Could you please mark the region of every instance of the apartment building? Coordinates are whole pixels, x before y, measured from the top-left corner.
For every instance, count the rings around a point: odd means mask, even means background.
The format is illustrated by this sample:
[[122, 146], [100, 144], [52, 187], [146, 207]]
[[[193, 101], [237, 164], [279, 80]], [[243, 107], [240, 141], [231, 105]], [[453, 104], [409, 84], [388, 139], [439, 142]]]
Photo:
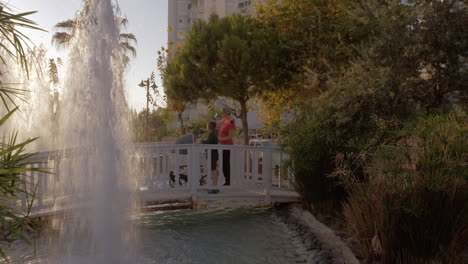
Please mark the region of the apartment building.
[[247, 13], [252, 14], [253, 12], [252, 1], [260, 1], [258, 0], [168, 0], [168, 26], [170, 30], [168, 32], [168, 40], [173, 46], [182, 41], [196, 19], [208, 19], [211, 14], [216, 14], [222, 17], [231, 15], [237, 13]]

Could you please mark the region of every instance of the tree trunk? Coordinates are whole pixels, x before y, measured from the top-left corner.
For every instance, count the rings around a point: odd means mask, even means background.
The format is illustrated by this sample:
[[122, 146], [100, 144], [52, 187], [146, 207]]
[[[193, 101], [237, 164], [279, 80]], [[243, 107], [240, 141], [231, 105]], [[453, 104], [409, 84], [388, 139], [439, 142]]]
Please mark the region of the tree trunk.
[[239, 104], [240, 102], [241, 110], [240, 116], [242, 123], [242, 127], [244, 140], [244, 144], [247, 145], [249, 144], [248, 129], [247, 110], [246, 101], [248, 100], [238, 100]]
[[182, 113], [178, 113], [178, 118], [180, 123], [180, 127], [181, 135], [184, 135], [185, 133], [185, 129], [183, 120]]

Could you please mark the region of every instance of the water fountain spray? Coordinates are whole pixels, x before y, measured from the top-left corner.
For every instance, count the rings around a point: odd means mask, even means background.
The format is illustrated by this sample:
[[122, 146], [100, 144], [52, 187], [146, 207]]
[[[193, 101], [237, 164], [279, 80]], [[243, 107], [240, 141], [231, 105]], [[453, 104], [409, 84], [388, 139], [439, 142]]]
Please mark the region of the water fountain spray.
[[77, 21], [76, 29], [70, 48], [67, 77], [63, 87], [63, 99], [60, 115], [60, 128], [57, 148], [63, 150], [60, 165], [60, 187], [55, 190], [65, 197], [69, 197], [68, 204], [74, 204], [73, 221], [65, 220], [60, 223], [60, 248], [57, 253], [68, 257], [57, 257], [56, 263], [130, 263], [128, 249], [132, 234], [130, 230], [129, 216], [131, 208], [131, 194], [129, 186], [128, 153], [128, 128], [125, 122], [126, 108], [124, 97], [123, 84], [124, 61], [119, 41], [119, 30], [117, 25], [111, 0], [89, 0], [89, 11], [81, 14]]

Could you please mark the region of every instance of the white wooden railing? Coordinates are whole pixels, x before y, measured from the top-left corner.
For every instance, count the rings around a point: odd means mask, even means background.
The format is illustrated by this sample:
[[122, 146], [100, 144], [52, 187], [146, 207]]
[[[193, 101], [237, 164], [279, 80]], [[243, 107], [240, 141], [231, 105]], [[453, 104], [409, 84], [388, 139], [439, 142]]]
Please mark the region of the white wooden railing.
[[[173, 193], [181, 193], [194, 194], [198, 192], [211, 189], [228, 190], [252, 191], [263, 192], [268, 203], [272, 190], [292, 190], [294, 178], [284, 163], [289, 156], [279, 149], [271, 147], [258, 147], [235, 145], [230, 146], [197, 144], [183, 145], [156, 143], [141, 143], [134, 145], [131, 168], [134, 168], [137, 190], [143, 193], [157, 193], [161, 195]], [[72, 184], [66, 185], [70, 189], [63, 189], [64, 183], [59, 184], [62, 188], [57, 190], [57, 182], [67, 180], [61, 173], [60, 166], [72, 157], [71, 153], [57, 152], [41, 152], [30, 159], [36, 167], [49, 168], [51, 173], [39, 172], [29, 172], [25, 177], [30, 193], [35, 193], [35, 201], [32, 207], [33, 211], [46, 210], [53, 207], [59, 197], [63, 198], [74, 192]], [[224, 182], [222, 150], [230, 150], [230, 157], [231, 181], [229, 186], [221, 186]], [[213, 186], [211, 176], [211, 167], [210, 163], [212, 151], [218, 151], [218, 186]], [[25, 207], [32, 197], [25, 196], [21, 198], [21, 206]]]
[[[278, 148], [266, 147], [257, 147], [234, 145], [230, 146], [194, 144], [186, 145], [162, 144], [143, 144], [138, 147], [138, 158], [142, 159], [145, 169], [141, 185], [149, 189], [172, 191], [183, 190], [188, 190], [195, 192], [200, 189], [263, 189], [268, 192], [273, 188], [292, 189], [292, 178], [284, 163], [288, 156]], [[231, 186], [219, 186], [224, 183], [223, 166], [223, 157], [222, 153], [225, 149], [230, 151]], [[210, 161], [212, 151], [218, 151], [218, 186], [212, 186]], [[170, 178], [171, 173], [176, 177], [172, 182]]]

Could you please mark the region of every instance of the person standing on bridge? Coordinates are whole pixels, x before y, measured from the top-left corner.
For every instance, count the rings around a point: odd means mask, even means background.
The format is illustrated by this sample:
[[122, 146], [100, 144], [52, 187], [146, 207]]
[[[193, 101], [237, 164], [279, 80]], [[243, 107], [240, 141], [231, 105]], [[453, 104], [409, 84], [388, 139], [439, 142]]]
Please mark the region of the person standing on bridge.
[[[235, 127], [235, 122], [231, 116], [232, 112], [233, 112], [231, 108], [225, 107], [222, 111], [223, 120], [221, 121], [220, 125], [218, 138], [219, 144], [224, 145], [233, 145], [233, 139]], [[223, 151], [223, 159], [222, 163], [223, 169], [222, 169], [225, 180], [224, 186], [230, 186], [230, 150], [228, 149]]]
[[[218, 177], [217, 168], [218, 154], [218, 150], [214, 149], [212, 150], [211, 151], [211, 160], [210, 162], [211, 174], [213, 186], [217, 186]], [[207, 129], [209, 132], [209, 134], [206, 140], [205, 140], [200, 141], [204, 144], [218, 144], [218, 137], [216, 131], [216, 122], [214, 121], [209, 121], [207, 125]], [[219, 192], [219, 190], [215, 189], [211, 189], [213, 190], [208, 190], [208, 193], [213, 194], [215, 194]]]

